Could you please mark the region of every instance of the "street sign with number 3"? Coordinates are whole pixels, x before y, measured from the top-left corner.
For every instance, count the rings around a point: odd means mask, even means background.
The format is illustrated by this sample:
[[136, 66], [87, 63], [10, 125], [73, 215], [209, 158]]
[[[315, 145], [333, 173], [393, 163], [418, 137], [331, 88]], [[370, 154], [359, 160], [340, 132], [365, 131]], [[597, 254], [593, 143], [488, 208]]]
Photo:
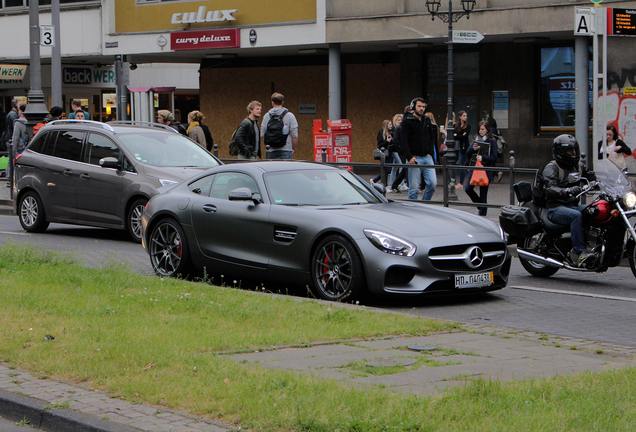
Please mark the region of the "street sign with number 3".
[[55, 47], [55, 26], [51, 25], [40, 25], [40, 46]]

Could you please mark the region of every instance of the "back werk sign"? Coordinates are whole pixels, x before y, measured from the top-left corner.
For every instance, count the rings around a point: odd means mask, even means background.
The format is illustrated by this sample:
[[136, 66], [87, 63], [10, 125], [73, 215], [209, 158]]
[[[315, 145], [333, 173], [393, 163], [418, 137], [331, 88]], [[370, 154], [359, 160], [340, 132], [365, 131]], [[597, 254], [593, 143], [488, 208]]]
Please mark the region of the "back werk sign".
[[231, 48], [240, 47], [240, 29], [232, 28], [234, 29], [209, 30], [193, 31], [173, 32], [170, 34], [171, 40], [171, 50], [177, 50], [213, 49], [218, 48]]

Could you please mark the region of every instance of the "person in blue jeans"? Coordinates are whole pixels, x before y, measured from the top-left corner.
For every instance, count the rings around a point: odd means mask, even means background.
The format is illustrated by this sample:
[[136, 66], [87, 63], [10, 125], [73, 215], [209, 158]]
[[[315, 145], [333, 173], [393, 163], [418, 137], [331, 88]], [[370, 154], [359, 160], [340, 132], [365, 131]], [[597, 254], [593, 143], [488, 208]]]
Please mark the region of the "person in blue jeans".
[[434, 165], [433, 155], [435, 151], [434, 145], [433, 128], [429, 117], [425, 115], [427, 104], [423, 98], [418, 97], [412, 100], [410, 107], [413, 113], [406, 113], [401, 124], [401, 144], [407, 163], [414, 166], [408, 168], [408, 177], [409, 181], [408, 200], [417, 200], [418, 198], [420, 184], [420, 177], [423, 173], [426, 184], [423, 194], [422, 200], [430, 200], [434, 193], [437, 183], [436, 173], [434, 168], [423, 168], [427, 165], [431, 166]]
[[580, 155], [580, 148], [575, 136], [565, 134], [557, 137], [553, 143], [553, 154], [554, 160], [545, 165], [538, 172], [536, 181], [544, 192], [548, 219], [557, 224], [569, 226], [571, 235], [572, 249], [569, 255], [571, 262], [578, 267], [586, 267], [587, 263], [594, 260], [596, 256], [595, 251], [587, 248], [584, 238], [583, 215], [582, 210], [587, 206], [579, 205], [579, 196], [581, 192], [580, 179], [570, 184], [569, 173], [580, 173], [590, 181], [597, 179], [593, 171], [586, 171], [579, 167]]

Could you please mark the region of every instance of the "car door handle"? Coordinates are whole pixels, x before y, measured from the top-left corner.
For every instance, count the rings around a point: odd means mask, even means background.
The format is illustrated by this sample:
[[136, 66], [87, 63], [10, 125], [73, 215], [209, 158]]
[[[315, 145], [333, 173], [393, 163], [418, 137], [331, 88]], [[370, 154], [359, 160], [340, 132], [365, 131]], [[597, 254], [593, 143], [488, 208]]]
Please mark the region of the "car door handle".
[[213, 213], [217, 211], [217, 207], [216, 206], [209, 204], [207, 204], [203, 206], [203, 210], [204, 212]]
[[87, 173], [83, 173], [78, 176], [82, 179], [87, 180], [91, 178], [89, 174]]
[[67, 169], [63, 171], [63, 174], [66, 176], [70, 176], [74, 174], [73, 170]]

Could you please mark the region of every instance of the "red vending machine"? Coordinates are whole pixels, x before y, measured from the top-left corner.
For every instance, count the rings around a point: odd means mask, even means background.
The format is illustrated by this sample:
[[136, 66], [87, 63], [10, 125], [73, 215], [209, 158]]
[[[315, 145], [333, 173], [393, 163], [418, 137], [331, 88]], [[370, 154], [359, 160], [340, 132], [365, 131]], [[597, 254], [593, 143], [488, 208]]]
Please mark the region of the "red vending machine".
[[322, 120], [315, 118], [313, 127], [314, 149], [314, 161], [322, 162], [322, 153], [324, 148], [326, 151], [326, 162], [333, 162], [333, 156], [330, 133], [322, 130]]
[[[352, 162], [352, 149], [351, 136], [352, 124], [346, 119], [342, 119], [338, 120], [327, 120], [328, 127], [328, 131], [331, 136], [331, 140], [333, 148], [333, 162]], [[352, 170], [351, 166], [346, 166], [345, 169]]]

